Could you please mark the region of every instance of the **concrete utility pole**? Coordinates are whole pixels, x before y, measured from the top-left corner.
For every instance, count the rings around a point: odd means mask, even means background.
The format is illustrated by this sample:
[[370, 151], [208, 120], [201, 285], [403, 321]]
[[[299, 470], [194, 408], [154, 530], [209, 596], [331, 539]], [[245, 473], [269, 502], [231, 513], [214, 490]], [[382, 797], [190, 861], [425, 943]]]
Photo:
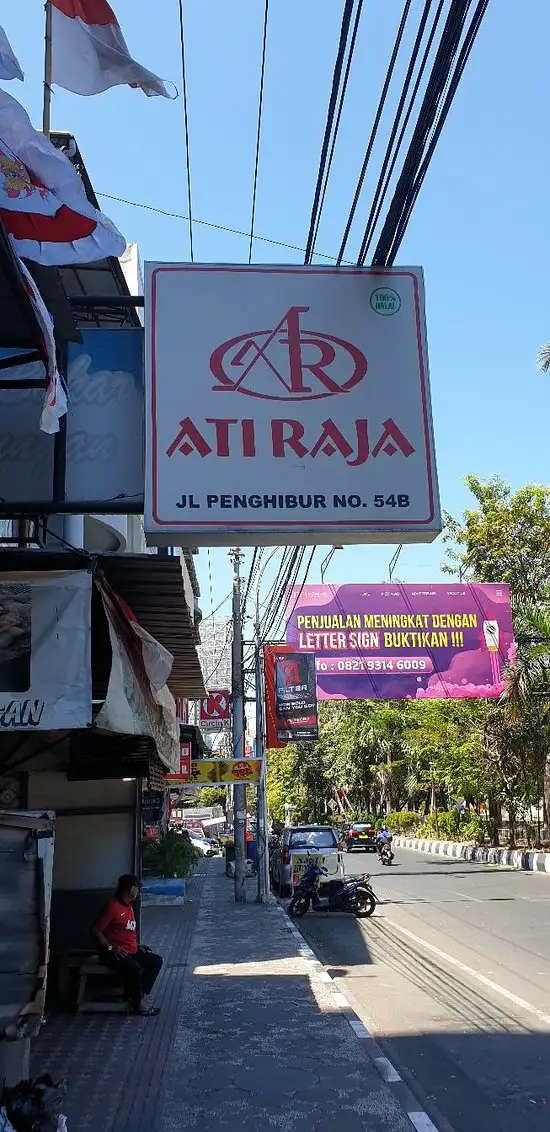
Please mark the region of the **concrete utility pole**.
[[[232, 611], [233, 633], [232, 656], [232, 717], [233, 739], [233, 758], [240, 760], [245, 758], [245, 728], [242, 630], [241, 595], [240, 564], [244, 557], [238, 547], [229, 552], [233, 567], [233, 604]], [[245, 789], [243, 785], [235, 783], [233, 790], [235, 865], [235, 902], [240, 903], [246, 902], [246, 834]]]
[[[255, 689], [256, 711], [256, 758], [265, 759], [263, 707], [263, 691], [261, 655], [260, 608], [260, 585], [264, 572], [270, 561], [280, 548], [275, 546], [267, 557], [260, 570], [256, 581], [255, 592], [254, 639], [255, 647]], [[266, 781], [267, 768], [265, 764], [258, 787], [257, 818], [257, 847], [258, 857], [257, 888], [257, 902], [267, 903], [270, 888], [269, 871], [268, 827]]]

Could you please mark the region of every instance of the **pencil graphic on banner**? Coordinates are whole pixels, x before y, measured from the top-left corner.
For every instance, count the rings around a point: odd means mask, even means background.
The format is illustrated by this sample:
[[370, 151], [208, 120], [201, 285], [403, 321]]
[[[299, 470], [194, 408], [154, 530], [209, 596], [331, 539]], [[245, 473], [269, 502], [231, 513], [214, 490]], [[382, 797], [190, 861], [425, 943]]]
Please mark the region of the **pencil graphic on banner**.
[[499, 648], [499, 626], [497, 620], [493, 619], [483, 621], [483, 627], [486, 645], [490, 656], [492, 680], [493, 685], [499, 684], [501, 679], [500, 667], [498, 654]]
[[483, 623], [483, 627], [486, 645], [489, 652], [493, 653], [499, 651], [499, 626], [497, 620], [485, 620]]

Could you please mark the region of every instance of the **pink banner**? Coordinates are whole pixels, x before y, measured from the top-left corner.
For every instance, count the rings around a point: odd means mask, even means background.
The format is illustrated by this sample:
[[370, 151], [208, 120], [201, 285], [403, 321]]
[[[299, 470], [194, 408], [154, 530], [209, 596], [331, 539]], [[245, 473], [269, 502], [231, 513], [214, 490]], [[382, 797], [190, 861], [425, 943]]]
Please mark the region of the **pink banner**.
[[515, 647], [508, 586], [501, 584], [446, 584], [312, 585], [292, 588], [287, 595], [287, 644], [296, 651], [315, 654], [318, 699], [498, 698], [504, 690], [504, 671], [514, 659]]

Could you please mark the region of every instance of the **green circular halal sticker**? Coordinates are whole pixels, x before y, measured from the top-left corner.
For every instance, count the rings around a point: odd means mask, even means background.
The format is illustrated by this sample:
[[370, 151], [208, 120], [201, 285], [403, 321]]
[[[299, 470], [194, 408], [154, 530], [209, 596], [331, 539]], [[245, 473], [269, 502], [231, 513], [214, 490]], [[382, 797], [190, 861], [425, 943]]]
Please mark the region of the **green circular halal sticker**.
[[398, 293], [391, 288], [381, 287], [373, 291], [370, 298], [370, 304], [373, 310], [378, 314], [384, 316], [394, 315], [400, 310], [401, 304], [401, 299]]

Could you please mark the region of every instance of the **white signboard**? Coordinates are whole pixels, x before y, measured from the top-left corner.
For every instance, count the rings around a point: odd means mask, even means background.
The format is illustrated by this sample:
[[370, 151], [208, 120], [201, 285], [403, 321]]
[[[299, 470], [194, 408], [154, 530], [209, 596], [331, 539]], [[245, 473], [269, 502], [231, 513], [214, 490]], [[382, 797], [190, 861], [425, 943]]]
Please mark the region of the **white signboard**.
[[432, 541], [441, 529], [431, 421], [422, 271], [418, 268], [384, 269], [167, 264], [146, 264], [146, 532], [150, 544], [228, 545]]
[[81, 570], [76, 572], [0, 573], [0, 732], [72, 729], [86, 727], [91, 723], [92, 705], [91, 672], [91, 571]]

